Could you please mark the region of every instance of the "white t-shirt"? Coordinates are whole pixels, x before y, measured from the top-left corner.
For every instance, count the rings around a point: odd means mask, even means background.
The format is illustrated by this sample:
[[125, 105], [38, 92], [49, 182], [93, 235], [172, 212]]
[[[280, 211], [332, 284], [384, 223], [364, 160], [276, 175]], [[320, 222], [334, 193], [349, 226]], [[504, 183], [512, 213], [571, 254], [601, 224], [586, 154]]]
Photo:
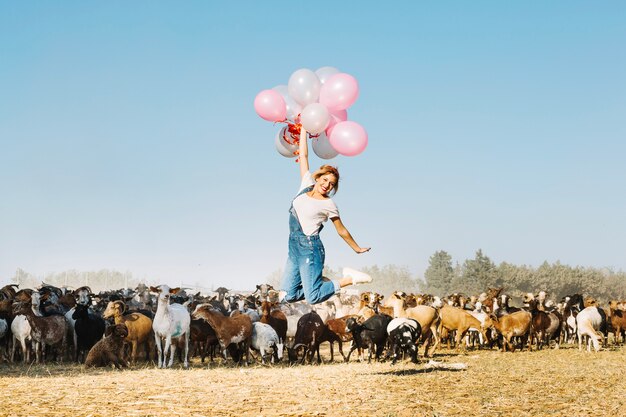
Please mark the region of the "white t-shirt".
[[[318, 234], [322, 224], [328, 220], [339, 216], [339, 211], [333, 200], [329, 198], [320, 200], [311, 197], [304, 193], [295, 198], [293, 205], [299, 220], [303, 233], [308, 236]], [[315, 184], [315, 181], [312, 177], [311, 173], [307, 172], [302, 178], [299, 192], [308, 187]]]

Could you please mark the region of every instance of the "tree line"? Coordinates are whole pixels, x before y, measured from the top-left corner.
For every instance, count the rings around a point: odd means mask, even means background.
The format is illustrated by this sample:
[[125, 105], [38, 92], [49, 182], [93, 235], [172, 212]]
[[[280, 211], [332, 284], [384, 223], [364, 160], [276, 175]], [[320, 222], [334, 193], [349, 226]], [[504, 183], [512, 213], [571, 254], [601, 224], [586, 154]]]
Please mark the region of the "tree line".
[[622, 300], [626, 298], [626, 273], [605, 268], [596, 268], [564, 265], [559, 262], [551, 263], [545, 262], [538, 267], [519, 265], [503, 262], [497, 265], [479, 249], [474, 258], [465, 260], [462, 264], [453, 262], [452, 258], [445, 250], [437, 251], [429, 258], [429, 266], [425, 272], [422, 291], [441, 296], [457, 292], [469, 295], [481, 293], [490, 287], [495, 288], [503, 287], [505, 292], [514, 297], [519, 297], [529, 292], [546, 291], [552, 299], [559, 301], [562, 297], [577, 293], [592, 296], [601, 301], [605, 302], [611, 299], [618, 299]]
[[[429, 259], [429, 265], [422, 278], [412, 274], [408, 267], [395, 265], [371, 266], [361, 269], [373, 277], [373, 283], [357, 287], [362, 291], [374, 291], [386, 295], [398, 290], [417, 293], [427, 293], [441, 297], [456, 293], [462, 293], [466, 295], [477, 295], [492, 287], [496, 288], [503, 287], [505, 292], [513, 297], [519, 297], [528, 292], [546, 291], [552, 299], [559, 301], [563, 296], [579, 293], [592, 296], [603, 302], [613, 299], [626, 300], [626, 273], [605, 268], [596, 268], [564, 265], [559, 262], [550, 264], [546, 261], [538, 267], [519, 265], [503, 262], [497, 265], [479, 249], [473, 259], [467, 259], [461, 263], [453, 261], [452, 257], [444, 250], [437, 251]], [[84, 285], [90, 286], [93, 291], [136, 287], [140, 281], [129, 272], [122, 272], [104, 269], [99, 271], [83, 272], [72, 270], [49, 274], [41, 279], [19, 268], [11, 281], [23, 288], [35, 288], [44, 283], [61, 287], [77, 288]], [[282, 273], [280, 269], [259, 280], [259, 284], [264, 283], [272, 284], [276, 288], [280, 288]], [[325, 266], [323, 275], [333, 280], [341, 276], [341, 270]], [[202, 289], [202, 285], [197, 283], [189, 286]], [[220, 283], [227, 286], [234, 283]]]

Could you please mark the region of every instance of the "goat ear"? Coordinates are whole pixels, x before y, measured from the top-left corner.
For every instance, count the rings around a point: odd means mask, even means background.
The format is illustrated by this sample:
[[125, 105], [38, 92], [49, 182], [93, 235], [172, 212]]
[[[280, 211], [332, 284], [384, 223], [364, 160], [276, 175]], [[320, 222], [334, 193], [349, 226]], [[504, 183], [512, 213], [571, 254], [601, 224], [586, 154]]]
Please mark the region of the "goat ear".
[[182, 290], [178, 287], [176, 288], [174, 288], [170, 289], [170, 294], [176, 294]]
[[152, 286], [149, 287], [151, 292], [159, 293], [160, 292], [160, 288]]

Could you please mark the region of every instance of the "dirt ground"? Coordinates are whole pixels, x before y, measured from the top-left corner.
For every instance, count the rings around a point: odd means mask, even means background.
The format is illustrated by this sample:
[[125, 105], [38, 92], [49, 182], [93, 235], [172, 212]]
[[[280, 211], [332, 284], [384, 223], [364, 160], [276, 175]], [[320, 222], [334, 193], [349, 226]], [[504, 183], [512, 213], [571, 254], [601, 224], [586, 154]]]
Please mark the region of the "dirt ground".
[[445, 364], [466, 364], [466, 370], [427, 369], [425, 360], [416, 365], [406, 362], [393, 365], [388, 362], [370, 364], [352, 361], [348, 364], [337, 362], [318, 365], [255, 365], [240, 367], [218, 361], [209, 366], [193, 359], [190, 369], [184, 370], [176, 363], [174, 369], [160, 370], [146, 363], [120, 372], [114, 369], [85, 369], [81, 366], [64, 364], [32, 365], [0, 364], [0, 416], [321, 416], [626, 416], [626, 348], [610, 349], [595, 353], [580, 352], [574, 346], [557, 350], [505, 353], [494, 351], [471, 351], [459, 354], [445, 349], [437, 352], [434, 359]]

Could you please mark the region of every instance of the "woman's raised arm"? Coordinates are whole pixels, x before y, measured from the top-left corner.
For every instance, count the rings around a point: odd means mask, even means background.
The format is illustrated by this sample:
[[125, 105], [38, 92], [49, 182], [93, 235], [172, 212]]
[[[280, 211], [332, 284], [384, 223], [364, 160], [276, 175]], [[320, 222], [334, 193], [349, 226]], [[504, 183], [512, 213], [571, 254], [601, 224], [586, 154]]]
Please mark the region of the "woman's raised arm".
[[301, 179], [309, 171], [308, 152], [308, 147], [307, 134], [306, 130], [302, 128], [301, 131], [299, 143], [299, 160]]

